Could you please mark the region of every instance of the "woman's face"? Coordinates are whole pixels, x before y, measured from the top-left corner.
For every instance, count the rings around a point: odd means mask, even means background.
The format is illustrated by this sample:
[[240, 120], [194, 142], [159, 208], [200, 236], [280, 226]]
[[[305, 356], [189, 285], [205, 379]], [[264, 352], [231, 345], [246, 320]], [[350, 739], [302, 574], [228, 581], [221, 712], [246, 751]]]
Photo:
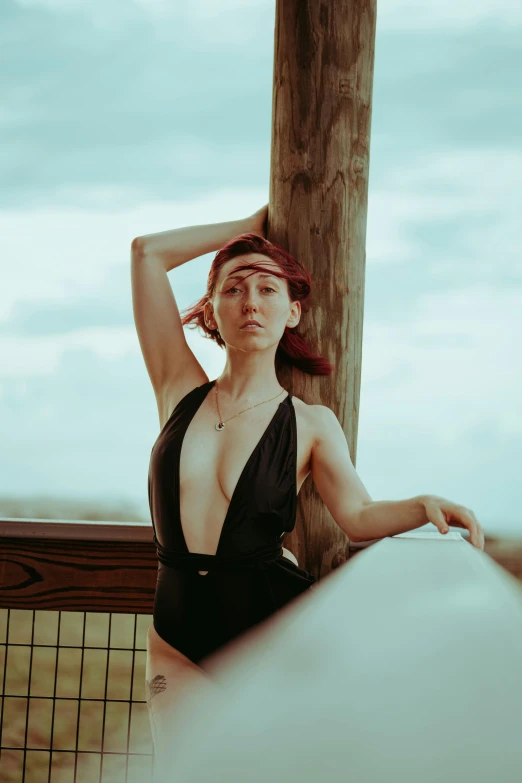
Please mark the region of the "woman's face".
[[[256, 346], [263, 347], [279, 343], [286, 326], [293, 327], [297, 325], [300, 315], [300, 303], [289, 301], [287, 281], [264, 271], [255, 272], [251, 269], [236, 271], [237, 267], [247, 264], [260, 264], [265, 267], [278, 271], [277, 263], [262, 254], [255, 253], [236, 257], [225, 263], [221, 269], [216, 284], [213, 300], [206, 305], [205, 312], [207, 322], [211, 328], [217, 328], [224, 342], [245, 349]], [[251, 318], [259, 322], [262, 328], [250, 329], [241, 329], [245, 322]]]

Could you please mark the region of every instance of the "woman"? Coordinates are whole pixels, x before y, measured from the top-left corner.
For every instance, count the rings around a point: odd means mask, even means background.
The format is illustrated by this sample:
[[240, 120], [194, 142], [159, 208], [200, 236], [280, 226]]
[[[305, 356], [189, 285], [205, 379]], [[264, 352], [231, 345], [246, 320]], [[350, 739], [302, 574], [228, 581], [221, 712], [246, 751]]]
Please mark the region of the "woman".
[[[132, 244], [132, 283], [134, 316], [142, 352], [156, 396], [161, 430], [151, 452], [149, 475], [149, 500], [159, 561], [153, 620], [148, 632], [147, 681], [149, 710], [155, 746], [167, 741], [175, 715], [185, 696], [213, 686], [205, 670], [205, 658], [271, 615], [312, 586], [315, 577], [300, 568], [293, 554], [281, 546], [284, 534], [294, 528], [297, 494], [310, 471], [320, 494], [336, 522], [355, 541], [355, 513], [372, 499], [354, 470], [342, 428], [330, 408], [308, 404], [286, 392], [278, 382], [276, 371], [284, 362], [312, 375], [331, 373], [333, 366], [312, 351], [296, 331], [302, 311], [308, 307], [311, 283], [309, 272], [286, 252], [265, 239], [268, 205], [240, 221], [183, 228], [136, 238]], [[210, 268], [206, 293], [181, 319], [166, 272], [192, 259], [220, 248]], [[227, 350], [225, 367], [219, 378], [211, 382], [186, 343], [183, 326], [193, 324]], [[443, 529], [435, 509], [430, 516]]]
[[[180, 702], [181, 690], [209, 682], [203, 659], [292, 600], [313, 584], [314, 577], [299, 567], [295, 556], [281, 545], [284, 534], [294, 528], [297, 493], [310, 471], [314, 426], [313, 407], [285, 392], [277, 380], [276, 365], [285, 361], [310, 374], [329, 374], [333, 368], [324, 358], [313, 354], [302, 337], [294, 332], [310, 294], [310, 274], [286, 252], [265, 240], [268, 204], [253, 215], [240, 221], [184, 228], [136, 238], [132, 244], [132, 283], [134, 316], [140, 344], [156, 396], [161, 432], [152, 449], [149, 476], [149, 499], [159, 562], [153, 621], [148, 633], [147, 681], [150, 718]], [[166, 272], [220, 247], [209, 273], [206, 295], [181, 319]], [[185, 341], [183, 326], [192, 322], [227, 351], [226, 366], [218, 379], [211, 382]], [[245, 326], [252, 319], [261, 326]]]

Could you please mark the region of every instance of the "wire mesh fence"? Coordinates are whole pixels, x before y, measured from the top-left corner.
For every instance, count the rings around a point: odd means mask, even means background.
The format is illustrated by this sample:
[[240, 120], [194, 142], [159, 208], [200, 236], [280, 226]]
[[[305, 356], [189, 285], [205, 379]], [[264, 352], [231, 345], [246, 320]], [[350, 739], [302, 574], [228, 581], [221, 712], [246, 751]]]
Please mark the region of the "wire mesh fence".
[[152, 740], [145, 696], [145, 665], [147, 629], [152, 620], [151, 615], [104, 612], [0, 609], [0, 780], [4, 783], [147, 783], [152, 780], [154, 763]]

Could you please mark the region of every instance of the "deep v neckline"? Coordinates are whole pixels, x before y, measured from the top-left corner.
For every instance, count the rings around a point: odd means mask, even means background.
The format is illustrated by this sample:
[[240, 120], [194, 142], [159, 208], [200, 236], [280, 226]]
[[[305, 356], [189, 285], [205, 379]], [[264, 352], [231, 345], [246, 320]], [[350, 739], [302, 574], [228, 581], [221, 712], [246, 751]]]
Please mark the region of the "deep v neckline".
[[177, 497], [178, 518], [183, 544], [187, 553], [214, 557], [218, 555], [223, 536], [237, 492], [251, 463], [271, 430], [279, 415], [282, 408], [281, 407], [290, 397], [290, 393], [280, 402], [275, 412], [247, 460], [240, 474], [237, 482], [232, 494], [220, 531], [216, 550], [215, 554], [190, 552], [187, 545], [181, 519], [180, 486], [180, 470], [181, 452], [184, 439], [189, 426], [194, 417], [206, 398], [209, 392], [215, 384], [215, 380], [207, 382], [200, 387], [209, 386], [194, 411], [183, 433], [179, 447], [176, 463], [176, 472], [175, 479], [178, 492]]

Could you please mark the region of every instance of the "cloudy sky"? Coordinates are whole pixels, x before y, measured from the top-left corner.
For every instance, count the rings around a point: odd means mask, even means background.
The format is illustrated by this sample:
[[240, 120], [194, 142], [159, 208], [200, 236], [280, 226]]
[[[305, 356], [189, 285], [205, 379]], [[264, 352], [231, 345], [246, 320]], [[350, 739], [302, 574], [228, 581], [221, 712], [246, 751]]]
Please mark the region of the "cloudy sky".
[[[147, 474], [150, 451], [159, 429], [155, 399], [140, 351], [132, 315], [129, 251], [134, 236], [182, 226], [243, 218], [268, 201], [275, 0], [194, 0], [190, 3], [142, 0], [3, 0], [0, 9], [0, 166], [0, 262], [1, 266], [0, 329], [0, 495], [123, 499], [134, 501], [147, 514]], [[445, 0], [422, 4], [408, 0], [381, 0], [378, 13], [373, 103], [362, 380], [357, 470], [374, 500], [400, 499], [423, 493], [436, 493], [472, 508], [487, 532], [522, 531], [522, 277], [520, 231], [522, 179], [522, 112], [518, 79], [522, 70], [522, 12], [519, 0]], [[168, 274], [181, 309], [194, 302], [202, 293], [213, 253]], [[189, 329], [186, 338], [211, 379], [222, 372], [224, 353]]]

